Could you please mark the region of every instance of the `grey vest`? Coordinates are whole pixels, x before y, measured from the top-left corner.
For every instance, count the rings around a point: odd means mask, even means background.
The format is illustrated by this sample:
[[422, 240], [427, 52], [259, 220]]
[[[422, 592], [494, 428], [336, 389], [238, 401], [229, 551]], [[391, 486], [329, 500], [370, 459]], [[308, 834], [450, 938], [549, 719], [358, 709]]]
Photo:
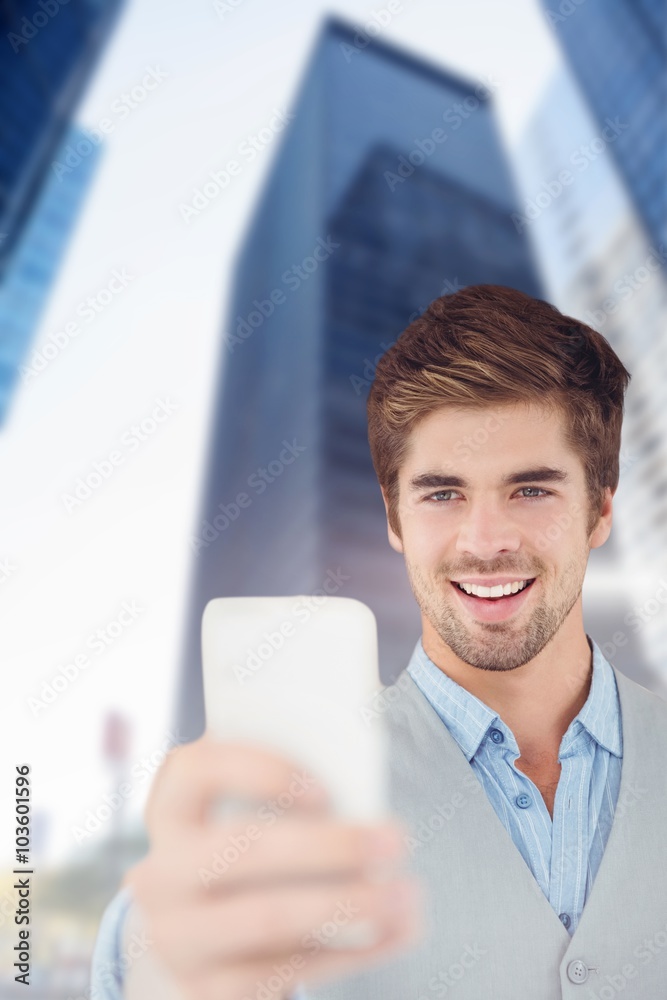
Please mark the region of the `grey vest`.
[[309, 1000], [535, 1000], [667, 1000], [667, 702], [613, 668], [619, 692], [624, 752], [619, 796], [604, 855], [576, 931], [571, 937], [539, 887], [454, 738], [406, 671], [384, 693], [391, 744], [391, 792], [393, 809], [411, 831], [408, 869], [419, 875], [425, 890], [426, 933], [419, 945], [381, 965], [331, 984], [306, 989]]

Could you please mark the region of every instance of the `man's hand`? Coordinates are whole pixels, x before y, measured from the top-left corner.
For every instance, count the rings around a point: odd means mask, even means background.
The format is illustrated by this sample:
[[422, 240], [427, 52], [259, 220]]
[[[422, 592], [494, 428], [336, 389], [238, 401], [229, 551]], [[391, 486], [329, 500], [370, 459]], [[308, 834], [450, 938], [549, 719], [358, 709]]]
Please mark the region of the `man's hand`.
[[[318, 983], [357, 971], [413, 944], [420, 934], [418, 887], [412, 879], [397, 876], [397, 866], [404, 854], [403, 829], [393, 823], [373, 826], [340, 822], [332, 817], [324, 794], [301, 768], [281, 756], [240, 743], [218, 742], [206, 737], [173, 752], [158, 775], [149, 800], [146, 817], [150, 839], [150, 853], [127, 876], [155, 953], [187, 1000], [235, 1000], [289, 996], [297, 982]], [[376, 940], [364, 948], [345, 948], [344, 934], [360, 923], [373, 931]], [[247, 810], [216, 820], [214, 805], [226, 799], [248, 801]]]

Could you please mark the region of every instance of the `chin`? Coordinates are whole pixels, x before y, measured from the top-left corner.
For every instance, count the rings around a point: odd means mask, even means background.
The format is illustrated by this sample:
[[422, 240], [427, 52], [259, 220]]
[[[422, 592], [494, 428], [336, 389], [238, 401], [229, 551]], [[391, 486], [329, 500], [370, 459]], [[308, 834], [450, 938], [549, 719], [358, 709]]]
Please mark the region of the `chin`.
[[527, 624], [518, 625], [511, 622], [479, 623], [483, 628], [483, 636], [476, 635], [451, 614], [447, 614], [437, 625], [431, 622], [440, 638], [460, 660], [477, 669], [492, 671], [505, 671], [517, 669], [534, 659], [549, 642], [557, 630], [556, 621], [538, 617]]

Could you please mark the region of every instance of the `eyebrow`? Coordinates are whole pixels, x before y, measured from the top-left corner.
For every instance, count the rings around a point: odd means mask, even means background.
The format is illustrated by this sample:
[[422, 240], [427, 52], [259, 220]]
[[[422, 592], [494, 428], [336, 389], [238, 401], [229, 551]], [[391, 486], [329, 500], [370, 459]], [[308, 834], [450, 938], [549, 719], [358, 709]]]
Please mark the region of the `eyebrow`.
[[[505, 486], [514, 485], [530, 482], [555, 483], [568, 483], [571, 479], [564, 470], [545, 466], [541, 466], [510, 473], [502, 478], [501, 485]], [[429, 471], [412, 477], [409, 482], [408, 488], [411, 493], [416, 493], [426, 489], [449, 487], [468, 488], [469, 484], [462, 477], [452, 474], [435, 471]]]

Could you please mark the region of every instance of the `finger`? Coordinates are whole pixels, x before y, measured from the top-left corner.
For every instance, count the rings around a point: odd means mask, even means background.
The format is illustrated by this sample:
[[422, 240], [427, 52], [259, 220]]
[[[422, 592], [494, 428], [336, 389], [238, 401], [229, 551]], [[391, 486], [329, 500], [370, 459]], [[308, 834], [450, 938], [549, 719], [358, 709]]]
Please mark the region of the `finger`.
[[378, 941], [385, 936], [387, 927], [393, 927], [399, 916], [411, 913], [415, 905], [415, 888], [412, 880], [400, 879], [384, 885], [360, 881], [344, 881], [335, 886], [309, 885], [270, 888], [213, 899], [208, 903], [160, 910], [148, 918], [148, 934], [177, 975], [194, 975], [221, 964], [283, 955], [304, 948], [318, 951], [326, 942], [335, 944], [338, 936], [360, 925]]
[[378, 826], [352, 825], [324, 817], [283, 817], [271, 826], [239, 822], [208, 826], [181, 836], [177, 850], [163, 845], [156, 848], [141, 866], [137, 866], [130, 876], [138, 891], [146, 893], [148, 885], [152, 885], [152, 900], [167, 902], [172, 898], [203, 896], [219, 893], [250, 882], [292, 879], [339, 877], [346, 874], [379, 871], [402, 858], [405, 852], [402, 828], [397, 824]]
[[229, 796], [263, 801], [286, 793], [305, 807], [321, 806], [327, 802], [326, 794], [307, 770], [285, 757], [253, 744], [238, 742], [218, 742], [208, 736], [176, 749], [167, 759], [153, 787], [146, 812], [146, 818], [150, 833], [157, 834], [163, 827], [176, 835], [179, 830], [206, 821], [211, 807], [217, 799]]
[[373, 967], [415, 946], [423, 932], [423, 926], [419, 915], [410, 916], [406, 914], [393, 923], [387, 922], [384, 937], [377, 944], [365, 949], [330, 951], [324, 946], [296, 950], [274, 959], [229, 964], [186, 979], [183, 991], [188, 1000], [220, 1000], [227, 997], [254, 997], [259, 996], [281, 998], [296, 990], [297, 984], [308, 986], [318, 985]]
[[306, 985], [321, 984], [337, 978], [370, 968], [404, 951], [414, 948], [420, 941], [424, 933], [423, 894], [419, 891], [414, 894], [413, 903], [387, 917], [384, 927], [383, 937], [376, 943], [364, 949], [345, 949], [335, 950], [324, 947], [316, 953], [310, 953], [300, 974], [300, 980]]

